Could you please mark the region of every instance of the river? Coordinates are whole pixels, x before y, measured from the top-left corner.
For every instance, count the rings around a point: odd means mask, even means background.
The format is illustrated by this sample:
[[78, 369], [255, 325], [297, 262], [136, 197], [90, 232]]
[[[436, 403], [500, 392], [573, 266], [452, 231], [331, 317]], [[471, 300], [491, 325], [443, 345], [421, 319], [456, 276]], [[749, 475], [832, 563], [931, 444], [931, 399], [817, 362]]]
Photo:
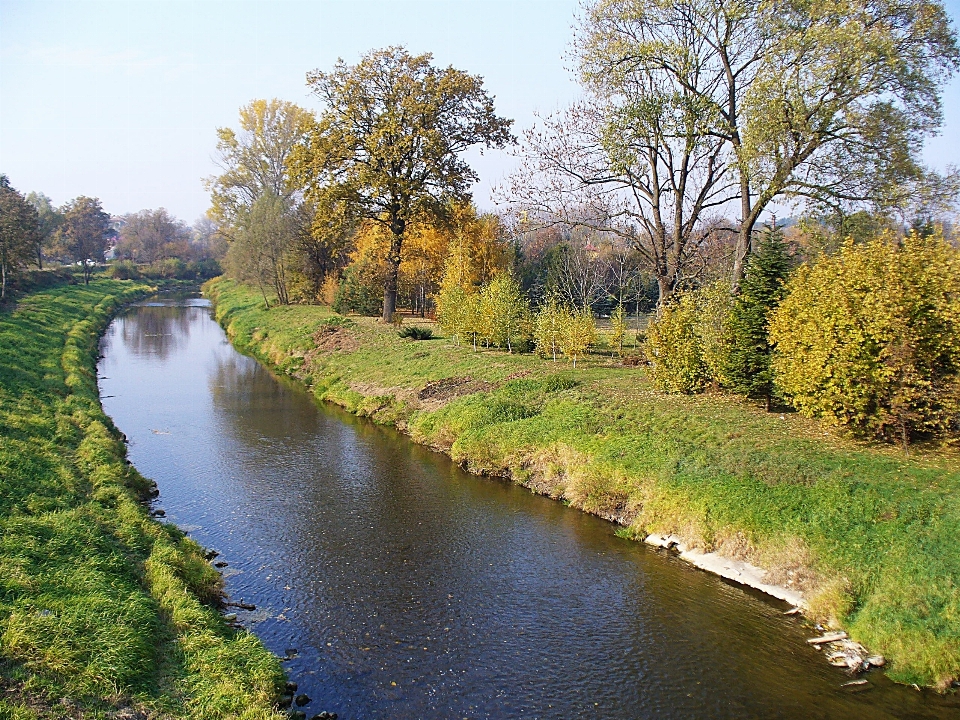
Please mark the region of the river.
[[256, 611], [239, 611], [240, 619], [285, 661], [288, 672], [310, 698], [307, 717], [326, 709], [342, 718], [658, 718], [945, 718], [959, 715], [957, 700], [894, 685], [880, 673], [869, 673], [866, 693], [841, 688], [849, 679], [804, 642], [813, 630], [801, 619], [783, 616], [785, 605], [696, 570], [668, 554], [615, 536], [615, 526], [501, 481], [477, 477], [396, 432], [313, 401], [308, 394], [232, 348], [203, 298], [159, 298], [135, 305], [115, 319], [104, 336], [99, 374], [103, 407], [129, 439], [129, 459], [161, 489], [156, 506], [201, 544], [219, 551], [230, 599], [255, 604]]

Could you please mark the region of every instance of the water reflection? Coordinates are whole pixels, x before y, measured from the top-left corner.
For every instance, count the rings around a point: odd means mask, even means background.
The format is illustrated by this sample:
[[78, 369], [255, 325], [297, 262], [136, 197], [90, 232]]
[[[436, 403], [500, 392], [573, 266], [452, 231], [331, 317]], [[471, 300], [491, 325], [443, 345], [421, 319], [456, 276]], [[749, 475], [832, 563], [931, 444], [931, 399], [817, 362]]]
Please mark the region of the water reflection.
[[313, 701], [308, 710], [336, 710], [342, 718], [567, 718], [577, 713], [592, 718], [837, 718], [949, 717], [951, 701], [893, 686], [872, 674], [870, 692], [854, 697], [839, 687], [847, 678], [828, 666], [803, 641], [807, 630], [777, 604], [689, 568], [670, 557], [615, 537], [609, 525], [507, 484], [466, 475], [452, 463], [392, 432], [331, 408], [319, 409], [303, 394], [230, 348], [207, 310], [194, 305], [166, 325], [175, 334], [166, 353], [141, 353], [137, 342], [127, 343], [126, 327], [157, 311], [144, 306], [117, 320], [107, 334], [102, 372], [105, 408], [132, 440], [131, 457], [140, 470], [158, 481], [166, 515], [229, 562], [227, 587], [232, 596], [254, 602], [259, 609], [242, 615], [274, 652], [299, 651], [287, 667]]

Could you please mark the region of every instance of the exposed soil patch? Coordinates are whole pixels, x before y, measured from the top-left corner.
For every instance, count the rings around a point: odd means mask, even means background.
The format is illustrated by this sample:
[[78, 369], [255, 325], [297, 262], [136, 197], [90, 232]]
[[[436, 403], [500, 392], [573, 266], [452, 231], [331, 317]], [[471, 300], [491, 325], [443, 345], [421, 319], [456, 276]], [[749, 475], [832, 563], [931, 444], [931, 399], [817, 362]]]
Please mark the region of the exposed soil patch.
[[313, 337], [317, 352], [326, 353], [339, 351], [346, 352], [351, 352], [360, 348], [359, 342], [353, 333], [345, 327], [324, 324], [315, 332]]
[[497, 384], [486, 381], [477, 380], [469, 376], [451, 377], [428, 383], [418, 392], [417, 397], [424, 409], [431, 410], [438, 409], [447, 403], [459, 397], [479, 392], [488, 392], [498, 388]]

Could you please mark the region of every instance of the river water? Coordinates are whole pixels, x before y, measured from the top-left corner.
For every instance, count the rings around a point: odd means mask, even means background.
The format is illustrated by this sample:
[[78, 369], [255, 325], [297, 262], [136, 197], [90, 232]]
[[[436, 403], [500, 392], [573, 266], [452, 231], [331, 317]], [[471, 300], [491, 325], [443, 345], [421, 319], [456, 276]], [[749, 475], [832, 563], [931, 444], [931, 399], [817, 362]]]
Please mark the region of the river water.
[[323, 405], [232, 348], [203, 298], [160, 298], [134, 305], [112, 323], [101, 342], [100, 385], [104, 408], [128, 437], [131, 462], [160, 486], [157, 508], [200, 543], [221, 553], [229, 598], [255, 604], [256, 611], [238, 611], [242, 621], [285, 661], [289, 675], [311, 699], [306, 712], [336, 711], [340, 718], [657, 718], [946, 718], [960, 715], [956, 700], [893, 685], [880, 673], [871, 673], [866, 693], [840, 688], [849, 679], [803, 642], [813, 632], [802, 620], [783, 616], [784, 605], [695, 570], [666, 553], [617, 537], [612, 525], [506, 483], [467, 474], [448, 459], [416, 445], [398, 433]]

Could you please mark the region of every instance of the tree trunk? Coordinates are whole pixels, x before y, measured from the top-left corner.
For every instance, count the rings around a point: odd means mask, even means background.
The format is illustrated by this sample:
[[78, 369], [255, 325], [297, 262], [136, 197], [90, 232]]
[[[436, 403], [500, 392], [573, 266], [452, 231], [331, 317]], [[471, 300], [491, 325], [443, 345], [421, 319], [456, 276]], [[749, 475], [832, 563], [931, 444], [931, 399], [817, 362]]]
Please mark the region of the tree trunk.
[[386, 323], [392, 322], [393, 316], [396, 310], [399, 269], [401, 258], [401, 250], [403, 238], [402, 230], [399, 234], [395, 230], [391, 243], [391, 250], [388, 259], [388, 271], [384, 288], [382, 320]]
[[752, 235], [755, 222], [752, 211], [749, 190], [749, 182], [745, 177], [741, 177], [741, 222], [734, 254], [734, 261], [732, 283], [732, 288], [735, 294], [739, 291], [739, 287], [744, 275], [746, 260], [752, 250]]
[[2, 274], [2, 281], [0, 281], [0, 300], [5, 300], [5, 295], [7, 280], [7, 266], [5, 262], [0, 264], [0, 274]]

